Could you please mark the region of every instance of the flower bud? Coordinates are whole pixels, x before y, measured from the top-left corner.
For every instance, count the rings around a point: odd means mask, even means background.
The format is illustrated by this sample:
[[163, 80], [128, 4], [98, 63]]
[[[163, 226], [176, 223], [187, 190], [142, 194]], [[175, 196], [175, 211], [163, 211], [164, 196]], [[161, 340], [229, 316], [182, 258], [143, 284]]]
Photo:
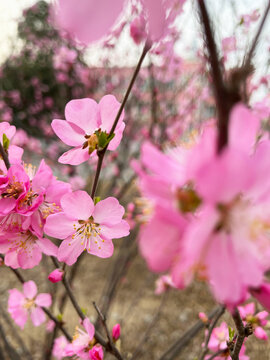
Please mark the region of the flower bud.
[[95, 346], [90, 350], [89, 351], [89, 355], [91, 360], [102, 360], [103, 358], [103, 350], [101, 346]]
[[50, 282], [55, 283], [61, 281], [63, 279], [64, 271], [60, 269], [55, 269], [54, 271], [50, 273], [48, 277], [49, 281], [52, 281]]
[[121, 331], [120, 324], [116, 324], [116, 326], [115, 324], [112, 330], [112, 337], [114, 341], [117, 341], [119, 339]]

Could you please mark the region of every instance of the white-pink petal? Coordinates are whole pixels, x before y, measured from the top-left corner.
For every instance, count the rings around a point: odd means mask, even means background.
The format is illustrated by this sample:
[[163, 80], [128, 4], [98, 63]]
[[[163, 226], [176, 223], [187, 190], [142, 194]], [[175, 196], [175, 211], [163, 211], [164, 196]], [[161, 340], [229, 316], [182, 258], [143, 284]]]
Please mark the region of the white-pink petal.
[[67, 121], [76, 125], [80, 128], [84, 130], [85, 134], [91, 135], [98, 127], [99, 121], [99, 116], [98, 105], [93, 99], [87, 98], [83, 98], [85, 99], [80, 99], [72, 100], [68, 102], [65, 108], [65, 116]]
[[121, 238], [126, 236], [129, 235], [129, 231], [130, 227], [128, 223], [124, 220], [123, 219], [120, 223], [112, 225], [113, 226], [101, 225], [100, 224], [101, 231], [100, 229], [101, 235], [102, 235], [109, 239]]
[[75, 128], [75, 125], [72, 127], [70, 123], [69, 123], [65, 120], [60, 120], [57, 119], [53, 120], [51, 125], [56, 135], [66, 144], [70, 146], [82, 146], [85, 140], [84, 135], [84, 131], [77, 126]]
[[125, 211], [124, 208], [119, 203], [117, 199], [113, 197], [109, 197], [103, 200], [102, 200], [96, 204], [93, 214], [93, 217], [96, 223], [109, 225], [113, 225], [118, 223], [121, 221]]
[[32, 309], [31, 314], [30, 316], [32, 321], [34, 325], [34, 326], [38, 326], [45, 322], [46, 318], [45, 314], [41, 308], [40, 307], [36, 307]]
[[23, 290], [24, 296], [28, 299], [32, 299], [36, 296], [37, 292], [37, 287], [34, 281], [30, 280], [30, 281], [24, 283], [23, 286]]
[[72, 218], [80, 220], [87, 220], [92, 214], [94, 209], [94, 205], [93, 201], [87, 192], [79, 190], [72, 193], [68, 193], [63, 196], [60, 202], [61, 202], [62, 209], [63, 209], [66, 215]]
[[47, 307], [51, 306], [52, 300], [51, 295], [47, 293], [42, 293], [38, 294], [35, 300], [35, 304], [41, 307]]
[[70, 235], [74, 233], [74, 224], [77, 224], [76, 220], [69, 218], [63, 213], [56, 213], [58, 214], [53, 214], [48, 217], [46, 221], [46, 223], [44, 227], [44, 232], [48, 235], [55, 238], [64, 239], [68, 237]]
[[80, 147], [76, 147], [64, 153], [59, 157], [58, 162], [63, 163], [61, 164], [79, 165], [84, 162], [88, 160], [90, 156], [88, 152], [88, 148], [82, 149], [81, 145]]

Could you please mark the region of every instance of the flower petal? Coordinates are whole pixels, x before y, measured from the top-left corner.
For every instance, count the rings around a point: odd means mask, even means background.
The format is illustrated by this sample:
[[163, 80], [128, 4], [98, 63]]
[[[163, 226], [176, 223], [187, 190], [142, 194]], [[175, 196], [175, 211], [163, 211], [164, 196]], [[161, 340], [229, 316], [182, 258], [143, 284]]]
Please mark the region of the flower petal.
[[82, 147], [76, 147], [64, 153], [59, 157], [58, 162], [62, 163], [63, 164], [78, 165], [88, 160], [90, 156], [86, 147], [86, 149], [82, 149]]
[[63, 196], [60, 202], [63, 209], [66, 215], [71, 217], [72, 218], [80, 220], [87, 220], [92, 214], [94, 209], [94, 205], [93, 201], [87, 192], [79, 190], [72, 193], [68, 193]]
[[78, 125], [77, 127], [73, 126], [73, 128], [70, 123], [65, 120], [60, 120], [56, 119], [54, 120], [53, 120], [51, 125], [56, 135], [66, 144], [70, 146], [82, 146], [85, 140], [84, 135], [81, 129], [81, 133], [79, 132]]
[[24, 283], [23, 286], [23, 293], [25, 297], [29, 299], [33, 299], [36, 296], [37, 292], [37, 287], [34, 281], [30, 280], [30, 281]]
[[69, 266], [75, 263], [80, 254], [84, 251], [84, 247], [78, 239], [73, 239], [70, 237], [68, 238], [62, 242], [58, 250], [58, 260], [64, 262]]
[[74, 223], [77, 223], [76, 220], [69, 218], [63, 213], [56, 213], [58, 214], [53, 214], [48, 217], [46, 221], [46, 223], [44, 227], [44, 232], [48, 235], [55, 238], [64, 239], [74, 233]]
[[96, 223], [110, 225], [108, 226], [119, 223], [121, 221], [125, 211], [123, 206], [121, 206], [116, 198], [112, 197], [109, 197], [103, 200], [102, 200], [96, 204], [93, 214], [93, 217]]
[[67, 121], [76, 125], [85, 131], [85, 134], [91, 135], [98, 127], [99, 119], [99, 115], [98, 104], [94, 100], [87, 98], [83, 98], [85, 99], [80, 99], [72, 100], [68, 102], [65, 108], [65, 116]]
[[51, 295], [47, 293], [42, 293], [38, 294], [35, 300], [35, 304], [41, 307], [44, 306], [42, 307], [47, 307], [51, 306], [52, 300]]

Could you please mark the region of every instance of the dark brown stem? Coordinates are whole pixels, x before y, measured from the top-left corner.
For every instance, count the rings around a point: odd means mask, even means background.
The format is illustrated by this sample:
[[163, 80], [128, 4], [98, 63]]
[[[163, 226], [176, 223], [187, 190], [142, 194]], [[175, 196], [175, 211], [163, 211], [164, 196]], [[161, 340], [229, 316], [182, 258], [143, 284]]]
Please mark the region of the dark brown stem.
[[0, 155], [2, 158], [4, 162], [7, 169], [11, 168], [10, 167], [10, 163], [8, 158], [8, 154], [4, 149], [2, 144], [0, 141]]
[[243, 65], [243, 67], [248, 68], [250, 67], [252, 58], [254, 55], [255, 50], [258, 43], [259, 38], [263, 29], [264, 25], [270, 10], [270, 0], [269, 0], [260, 24], [256, 34], [254, 38], [250, 49]]
[[235, 344], [231, 356], [232, 360], [239, 360], [239, 355], [246, 336], [245, 326], [244, 325], [239, 312], [237, 308], [236, 307], [232, 315], [232, 317], [233, 319], [238, 332]]
[[[111, 136], [114, 132], [125, 106], [136, 79], [139, 73], [142, 64], [145, 57], [147, 53], [150, 48], [150, 46], [148, 42], [146, 42], [142, 53], [134, 72], [128, 87], [123, 100], [117, 114], [109, 134], [108, 136]], [[95, 199], [94, 198], [96, 191], [101, 170], [104, 157], [105, 154], [109, 144], [106, 147], [99, 151], [97, 151], [98, 161], [97, 167], [93, 184], [91, 194], [92, 199]]]
[[204, 360], [204, 359], [208, 352], [208, 344], [210, 340], [212, 333], [217, 323], [220, 318], [224, 313], [225, 311], [225, 307], [221, 307], [219, 312], [217, 314], [213, 321], [209, 327], [207, 336], [205, 340], [204, 349], [199, 358], [199, 360]]
[[[65, 275], [62, 280], [62, 282], [66, 290], [66, 292], [73, 306], [81, 320], [84, 320], [86, 317], [84, 313], [82, 311], [72, 291], [69, 283]], [[119, 360], [123, 360], [123, 358], [116, 347], [105, 340], [101, 334], [97, 331], [95, 331], [95, 338], [97, 341], [99, 343], [109, 352], [113, 355]], [[59, 264], [56, 258], [52, 257], [51, 258], [56, 268], [59, 268]]]
[[216, 102], [218, 119], [218, 142], [217, 146], [219, 152], [225, 147], [228, 141], [228, 131], [229, 113], [230, 109], [227, 103], [227, 93], [223, 79], [221, 68], [216, 45], [214, 38], [214, 33], [211, 25], [209, 16], [205, 4], [204, 0], [198, 0], [198, 4], [200, 11], [201, 20], [203, 25], [205, 38], [208, 51], [209, 55], [209, 61], [211, 68], [213, 87]]
[[96, 304], [97, 303], [93, 302], [93, 305], [100, 319], [105, 331], [108, 341], [112, 346], [113, 344], [113, 343], [110, 333], [109, 329], [108, 329], [106, 316], [104, 316], [99, 308]]
[[[205, 324], [200, 320], [183, 334], [180, 339], [179, 339], [172, 345], [170, 347], [159, 359], [160, 360], [171, 360], [175, 359], [190, 342], [201, 330], [205, 328]], [[215, 317], [219, 312], [221, 307], [217, 306], [208, 316], [208, 318], [211, 319]]]

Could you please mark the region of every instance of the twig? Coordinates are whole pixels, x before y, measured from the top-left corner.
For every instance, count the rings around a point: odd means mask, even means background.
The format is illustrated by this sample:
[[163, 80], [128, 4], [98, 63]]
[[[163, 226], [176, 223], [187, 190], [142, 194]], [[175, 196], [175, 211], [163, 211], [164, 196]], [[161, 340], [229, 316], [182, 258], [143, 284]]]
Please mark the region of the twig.
[[208, 333], [205, 341], [204, 348], [204, 349], [200, 357], [199, 356], [199, 360], [204, 360], [205, 357], [208, 352], [208, 344], [210, 340], [212, 333], [217, 323], [220, 318], [224, 313], [225, 311], [225, 306], [221, 307], [219, 312], [217, 314], [214, 320], [211, 324], [208, 330]]
[[[66, 290], [67, 294], [71, 301], [73, 306], [81, 320], [84, 320], [86, 317], [84, 313], [82, 311], [73, 293], [69, 283], [65, 275], [63, 276], [62, 282]], [[105, 340], [101, 334], [96, 330], [95, 333], [95, 338], [97, 341], [99, 343], [109, 352], [113, 355], [119, 360], [123, 360], [122, 356], [116, 347]], [[59, 264], [57, 260], [57, 259], [52, 256], [51, 257], [51, 258], [56, 268], [59, 268]]]
[[107, 321], [106, 316], [104, 316], [99, 308], [93, 300], [93, 305], [95, 309], [96, 310], [99, 317], [103, 326], [109, 343], [112, 345], [113, 343], [110, 333], [110, 332], [107, 326]]
[[[114, 132], [120, 118], [125, 106], [133, 86], [138, 75], [142, 64], [145, 57], [150, 47], [148, 42], [146, 42], [145, 47], [144, 45], [143, 51], [134, 72], [126, 92], [123, 100], [117, 114], [109, 134], [108, 137], [110, 137]], [[94, 198], [97, 187], [100, 174], [104, 157], [105, 154], [109, 144], [106, 147], [99, 151], [97, 151], [98, 161], [97, 167], [93, 184], [91, 194], [92, 199]]]
[[[72, 337], [71, 337], [63, 326], [63, 323], [56, 318], [47, 308], [43, 307], [41, 307], [42, 309], [47, 315], [50, 319], [54, 321], [55, 325], [59, 328], [69, 341], [73, 340], [72, 339]], [[10, 267], [8, 268], [14, 273], [17, 278], [22, 284], [25, 283], [25, 280], [18, 270]], [[4, 259], [4, 255], [0, 255], [1, 258]]]
[[10, 167], [10, 163], [8, 158], [8, 154], [4, 149], [2, 144], [0, 140], [0, 154], [4, 162], [7, 169], [11, 168]]
[[233, 319], [238, 332], [235, 344], [231, 356], [232, 360], [239, 360], [239, 355], [243, 344], [245, 339], [245, 337], [249, 336], [251, 334], [247, 334], [245, 325], [244, 325], [239, 312], [237, 308], [236, 307], [232, 315], [232, 317]]
[[163, 295], [160, 303], [153, 318], [153, 319], [147, 328], [135, 350], [130, 360], [134, 360], [142, 355], [143, 351], [142, 351], [144, 344], [146, 344], [150, 336], [152, 330], [158, 320], [167, 295], [166, 291]]
[[[172, 360], [176, 358], [189, 343], [201, 330], [205, 328], [205, 324], [200, 320], [198, 322], [189, 329], [172, 345], [170, 347], [159, 359], [160, 360]], [[220, 310], [220, 306], [217, 306], [208, 316], [208, 318], [211, 319], [215, 317]]]
[[256, 47], [258, 43], [259, 38], [263, 29], [265, 22], [270, 10], [270, 1], [268, 1], [268, 4], [266, 8], [262, 19], [256, 34], [254, 38], [250, 49], [243, 65], [243, 67], [248, 68], [250, 67], [252, 58], [254, 54]]

